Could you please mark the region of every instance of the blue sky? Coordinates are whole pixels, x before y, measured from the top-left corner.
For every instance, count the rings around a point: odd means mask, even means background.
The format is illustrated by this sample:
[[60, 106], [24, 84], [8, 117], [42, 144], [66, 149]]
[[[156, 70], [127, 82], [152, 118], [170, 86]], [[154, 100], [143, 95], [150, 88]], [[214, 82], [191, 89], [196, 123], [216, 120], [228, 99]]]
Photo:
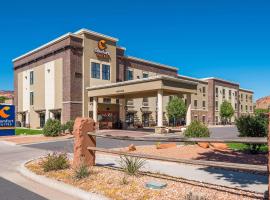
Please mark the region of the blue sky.
[[73, 32], [81, 28], [86, 28], [115, 37], [119, 38], [119, 44], [127, 48], [127, 54], [138, 57], [178, 67], [180, 74], [200, 78], [213, 76], [237, 82], [244, 88], [255, 90], [255, 99], [270, 94], [270, 0], [208, 0], [164, 1], [138, 0], [134, 1], [120, 0], [111, 1], [101, 0], [54, 1], [50, 0], [42, 1], [17, 1], [11, 0], [5, 3], [1, 2], [0, 11], [0, 49], [1, 53], [0, 60], [0, 89], [13, 89], [13, 80], [12, 59], [67, 32]]

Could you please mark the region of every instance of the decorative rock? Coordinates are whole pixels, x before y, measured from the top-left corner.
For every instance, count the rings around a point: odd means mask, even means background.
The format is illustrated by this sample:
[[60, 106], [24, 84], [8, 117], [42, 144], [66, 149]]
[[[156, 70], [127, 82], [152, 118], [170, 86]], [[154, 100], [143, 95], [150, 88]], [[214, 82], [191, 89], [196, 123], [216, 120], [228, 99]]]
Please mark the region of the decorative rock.
[[210, 147], [211, 146], [215, 149], [223, 150], [227, 150], [228, 148], [227, 144], [223, 143], [210, 143]]
[[168, 143], [164, 144], [159, 144], [155, 147], [158, 149], [163, 149], [172, 148], [177, 146], [176, 143]]
[[199, 142], [198, 145], [199, 146], [206, 149], [207, 148], [209, 148], [209, 143], [205, 142]]
[[74, 125], [73, 131], [74, 137], [74, 150], [73, 167], [75, 168], [79, 166], [84, 162], [85, 164], [89, 166], [93, 166], [95, 163], [95, 152], [87, 150], [87, 147], [96, 147], [96, 138], [92, 136], [88, 136], [87, 133], [90, 132], [94, 132], [95, 130], [95, 123], [93, 119], [87, 118], [76, 118]]
[[128, 146], [128, 151], [136, 151], [136, 148], [134, 144], [132, 144]]
[[167, 185], [167, 183], [158, 182], [152, 181], [151, 182], [147, 182], [145, 186], [146, 187], [152, 189], [162, 189], [166, 187]]

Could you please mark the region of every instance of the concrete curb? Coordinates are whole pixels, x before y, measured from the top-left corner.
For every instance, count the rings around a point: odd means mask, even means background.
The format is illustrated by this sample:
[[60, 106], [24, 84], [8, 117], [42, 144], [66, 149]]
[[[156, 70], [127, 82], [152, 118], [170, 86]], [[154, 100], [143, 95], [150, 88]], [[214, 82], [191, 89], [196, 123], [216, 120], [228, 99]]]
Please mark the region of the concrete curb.
[[59, 181], [48, 178], [44, 176], [38, 175], [32, 172], [25, 167], [25, 164], [31, 161], [35, 160], [36, 159], [31, 159], [21, 164], [18, 168], [19, 173], [25, 177], [30, 179], [41, 184], [70, 195], [76, 198], [79, 198], [83, 200], [108, 200], [110, 199], [101, 195], [85, 191], [75, 187]]

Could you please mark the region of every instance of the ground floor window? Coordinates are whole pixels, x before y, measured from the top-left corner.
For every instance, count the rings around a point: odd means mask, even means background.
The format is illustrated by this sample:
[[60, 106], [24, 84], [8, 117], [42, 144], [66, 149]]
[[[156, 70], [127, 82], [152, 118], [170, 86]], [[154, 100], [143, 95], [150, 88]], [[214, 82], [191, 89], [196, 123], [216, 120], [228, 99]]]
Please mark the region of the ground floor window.
[[45, 124], [45, 113], [41, 113], [39, 114], [40, 122], [40, 128], [43, 128]]
[[149, 117], [150, 119], [149, 115], [151, 114], [147, 113], [143, 113], [142, 116], [142, 125], [145, 127], [149, 127], [150, 123], [149, 125]]
[[61, 121], [61, 113], [59, 112], [55, 113], [54, 114], [54, 119]]
[[134, 113], [127, 113], [126, 116], [126, 122], [128, 127], [134, 126]]

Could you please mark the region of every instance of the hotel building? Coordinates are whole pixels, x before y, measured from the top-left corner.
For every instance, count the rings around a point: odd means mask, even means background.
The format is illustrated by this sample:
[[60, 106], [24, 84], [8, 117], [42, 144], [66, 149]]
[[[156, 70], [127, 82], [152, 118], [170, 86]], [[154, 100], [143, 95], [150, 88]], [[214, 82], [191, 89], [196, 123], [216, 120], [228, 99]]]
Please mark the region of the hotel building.
[[187, 107], [187, 114], [183, 122], [188, 124], [193, 120], [199, 120], [206, 124], [218, 124], [222, 121], [219, 116], [219, 110], [221, 103], [225, 100], [231, 102], [235, 112], [232, 122], [240, 115], [253, 113], [253, 92], [240, 88], [239, 84], [216, 78], [209, 78], [199, 79], [178, 75], [178, 68], [126, 55], [126, 49], [117, 45], [118, 39], [85, 29], [82, 29], [74, 33], [68, 33], [56, 39], [13, 60], [14, 68], [15, 97], [14, 102], [17, 114], [17, 120], [21, 122], [23, 126], [36, 128], [43, 127], [47, 119], [52, 118], [59, 119], [62, 123], [80, 116], [90, 117], [99, 122], [100, 128], [114, 128], [119, 127], [120, 121], [123, 128], [134, 127], [161, 127], [170, 124], [166, 112], [166, 107], [171, 97], [175, 95], [183, 98]]

